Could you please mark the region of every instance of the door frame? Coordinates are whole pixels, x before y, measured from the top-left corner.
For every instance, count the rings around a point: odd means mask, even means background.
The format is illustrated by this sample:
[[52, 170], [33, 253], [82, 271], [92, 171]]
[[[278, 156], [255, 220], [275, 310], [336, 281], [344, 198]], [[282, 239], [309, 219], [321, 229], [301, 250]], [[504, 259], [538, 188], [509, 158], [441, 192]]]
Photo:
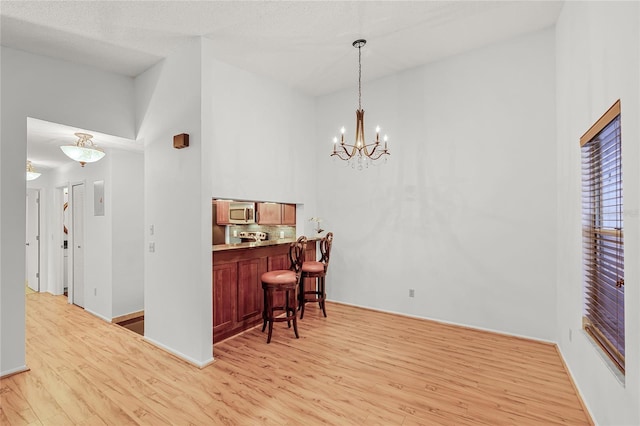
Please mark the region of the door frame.
[[86, 197], [86, 182], [83, 180], [79, 181], [69, 182], [68, 187], [68, 208], [69, 212], [68, 243], [68, 255], [67, 259], [68, 265], [68, 303], [73, 305], [75, 288], [74, 275], [74, 264], [76, 260], [74, 257], [74, 252], [73, 248], [76, 242], [74, 232], [74, 215], [73, 213], [74, 209], [73, 186], [82, 185], [85, 193], [85, 199]]
[[[41, 219], [42, 221], [41, 208], [41, 189], [37, 188], [26, 188], [27, 193], [26, 195], [27, 201], [29, 198], [29, 194], [33, 192], [36, 196], [35, 206], [36, 204], [36, 217], [37, 229], [35, 235], [35, 242], [37, 246], [36, 253], [36, 264], [35, 273], [37, 284], [36, 288], [29, 286], [33, 291], [41, 292], [41, 251], [42, 247], [41, 242], [41, 234], [42, 226]], [[31, 267], [27, 266], [25, 270], [26, 274], [26, 280], [29, 281]], [[29, 212], [27, 209], [26, 230], [32, 232], [29, 228]], [[28, 266], [28, 255], [26, 255], [26, 263]], [[29, 241], [25, 242], [28, 246]]]
[[[55, 223], [52, 234], [54, 243], [51, 250], [55, 251], [56, 266], [54, 270], [56, 271], [57, 277], [55, 288], [51, 288], [53, 294], [60, 295], [64, 294], [65, 285], [64, 274], [65, 263], [64, 252], [64, 205], [65, 201], [64, 196], [64, 191], [67, 190], [67, 202], [69, 199], [69, 183], [63, 183], [55, 187], [54, 202], [54, 219]], [[67, 258], [67, 270], [69, 270], [69, 258]]]

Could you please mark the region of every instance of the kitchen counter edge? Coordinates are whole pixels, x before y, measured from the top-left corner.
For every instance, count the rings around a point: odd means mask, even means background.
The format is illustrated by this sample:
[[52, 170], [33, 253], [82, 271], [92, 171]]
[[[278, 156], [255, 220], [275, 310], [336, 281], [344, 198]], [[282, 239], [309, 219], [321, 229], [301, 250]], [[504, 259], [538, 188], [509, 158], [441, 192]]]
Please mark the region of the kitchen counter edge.
[[[212, 252], [226, 251], [231, 250], [253, 248], [266, 247], [280, 245], [285, 244], [289, 244], [296, 241], [296, 238], [285, 238], [283, 239], [272, 240], [257, 242], [247, 242], [231, 244], [222, 244], [212, 245]], [[321, 237], [307, 237], [309, 242], [319, 241]]]

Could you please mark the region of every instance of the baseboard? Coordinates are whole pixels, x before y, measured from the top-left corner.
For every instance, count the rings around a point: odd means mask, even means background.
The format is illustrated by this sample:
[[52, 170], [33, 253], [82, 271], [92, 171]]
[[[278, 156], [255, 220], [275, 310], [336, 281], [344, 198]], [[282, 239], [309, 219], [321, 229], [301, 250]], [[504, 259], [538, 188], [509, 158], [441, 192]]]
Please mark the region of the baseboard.
[[85, 311], [107, 322], [111, 322], [111, 319], [108, 318], [104, 316], [86, 308], [84, 308]]
[[593, 415], [581, 393], [580, 389], [574, 379], [574, 377], [566, 361], [562, 351], [559, 345], [556, 345], [556, 349], [565, 370], [569, 378], [574, 390], [583, 409], [589, 416], [592, 422], [591, 425], [595, 424]]
[[124, 315], [112, 318], [111, 322], [114, 323], [118, 323], [145, 316], [144, 315], [144, 310], [134, 312]]
[[200, 362], [190, 357], [172, 349], [157, 341], [148, 337], [144, 336], [142, 340], [174, 356], [179, 359], [199, 368], [202, 369], [206, 367], [214, 362], [213, 356], [204, 362]]
[[513, 333], [481, 327], [480, 327], [438, 319], [436, 319], [387, 310], [374, 308], [366, 306], [358, 305], [340, 301], [331, 300], [327, 299], [328, 302], [345, 305], [362, 309], [386, 313], [396, 315], [438, 323], [479, 331], [522, 339], [530, 341], [534, 341], [550, 345], [557, 346], [557, 342], [550, 340], [539, 338]]
[[30, 371], [30, 368], [29, 368], [25, 365], [20, 367], [1, 372], [0, 375], [0, 379], [5, 379], [11, 376], [25, 372]]

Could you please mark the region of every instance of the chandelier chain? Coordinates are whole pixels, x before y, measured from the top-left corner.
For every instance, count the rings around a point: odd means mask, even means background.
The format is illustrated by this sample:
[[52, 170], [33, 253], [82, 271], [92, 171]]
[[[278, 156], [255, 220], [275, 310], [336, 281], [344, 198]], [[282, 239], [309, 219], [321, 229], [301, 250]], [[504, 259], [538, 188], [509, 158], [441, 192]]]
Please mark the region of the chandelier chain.
[[362, 97], [361, 92], [361, 45], [358, 46], [359, 56], [359, 73], [358, 71], [359, 76], [358, 87], [359, 107], [360, 111], [362, 109], [361, 102]]

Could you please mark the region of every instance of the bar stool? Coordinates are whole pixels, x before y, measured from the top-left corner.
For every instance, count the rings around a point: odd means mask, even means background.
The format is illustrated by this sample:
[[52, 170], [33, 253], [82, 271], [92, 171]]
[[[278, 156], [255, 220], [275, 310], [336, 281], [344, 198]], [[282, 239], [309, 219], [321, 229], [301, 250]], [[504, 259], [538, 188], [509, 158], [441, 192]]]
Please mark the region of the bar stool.
[[[289, 255], [291, 266], [289, 270], [276, 270], [265, 272], [261, 276], [264, 299], [263, 322], [262, 333], [265, 329], [268, 322], [269, 326], [267, 343], [270, 343], [272, 335], [273, 323], [286, 321], [290, 329], [292, 321], [296, 338], [299, 338], [297, 326], [297, 311], [296, 307], [297, 297], [297, 292], [300, 281], [302, 265], [307, 242], [306, 237], [301, 237], [295, 242], [291, 243], [289, 251]], [[275, 292], [284, 292], [284, 306], [274, 306]], [[285, 316], [278, 316], [283, 312]]]
[[[318, 302], [319, 306], [322, 310], [324, 317], [326, 317], [325, 303], [326, 297], [325, 283], [326, 273], [328, 268], [333, 237], [333, 233], [329, 232], [320, 240], [320, 244], [321, 257], [320, 261], [304, 261], [302, 265], [302, 273], [301, 288], [299, 297], [299, 301], [301, 313], [300, 318], [303, 319], [306, 302]], [[315, 290], [306, 290], [304, 286], [304, 278], [315, 278]]]

